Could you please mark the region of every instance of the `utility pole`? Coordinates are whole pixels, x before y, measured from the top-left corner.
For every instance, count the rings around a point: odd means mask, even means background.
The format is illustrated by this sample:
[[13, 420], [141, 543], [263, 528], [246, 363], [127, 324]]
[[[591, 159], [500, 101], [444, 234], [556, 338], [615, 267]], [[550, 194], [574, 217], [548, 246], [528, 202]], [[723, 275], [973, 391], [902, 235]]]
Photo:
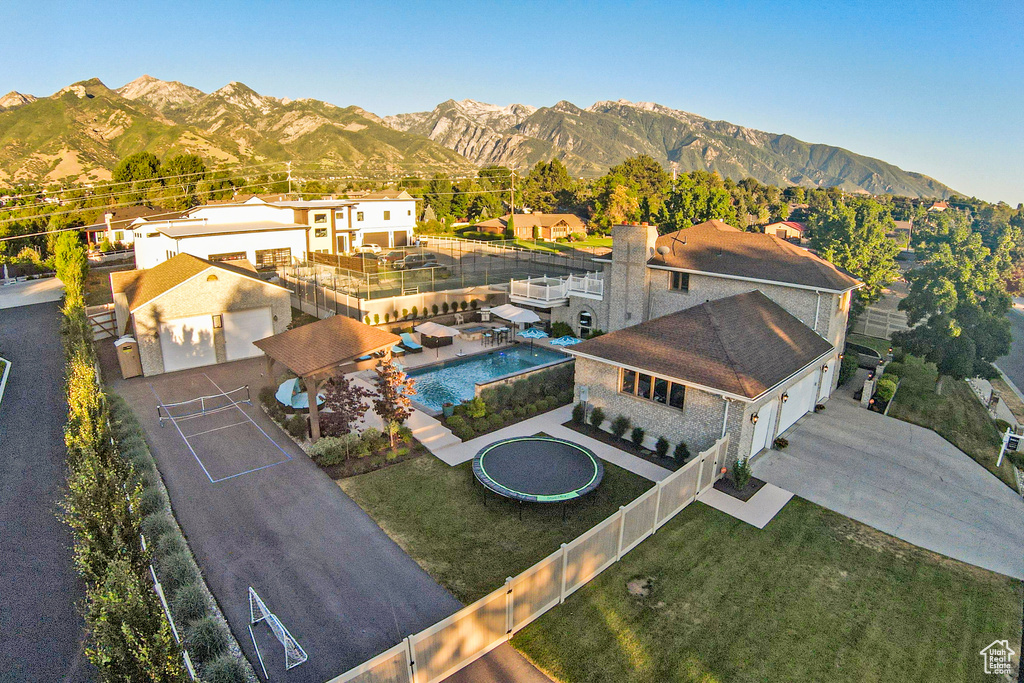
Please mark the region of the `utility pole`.
[[288, 193], [290, 197], [292, 190], [292, 162], [288, 160], [287, 165], [288, 169], [287, 173], [288, 187]]

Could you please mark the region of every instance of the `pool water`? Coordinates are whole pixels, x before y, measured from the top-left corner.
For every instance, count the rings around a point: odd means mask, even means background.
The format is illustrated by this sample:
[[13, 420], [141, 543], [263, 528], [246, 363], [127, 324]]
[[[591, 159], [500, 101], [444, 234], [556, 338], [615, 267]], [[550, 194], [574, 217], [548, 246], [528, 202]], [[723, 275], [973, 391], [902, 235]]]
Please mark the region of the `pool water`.
[[475, 396], [475, 383], [485, 382], [507, 375], [563, 359], [566, 354], [545, 348], [519, 345], [512, 347], [419, 369], [408, 370], [408, 375], [414, 379], [416, 394], [413, 398], [416, 402], [432, 410], [440, 412], [445, 402], [456, 404]]

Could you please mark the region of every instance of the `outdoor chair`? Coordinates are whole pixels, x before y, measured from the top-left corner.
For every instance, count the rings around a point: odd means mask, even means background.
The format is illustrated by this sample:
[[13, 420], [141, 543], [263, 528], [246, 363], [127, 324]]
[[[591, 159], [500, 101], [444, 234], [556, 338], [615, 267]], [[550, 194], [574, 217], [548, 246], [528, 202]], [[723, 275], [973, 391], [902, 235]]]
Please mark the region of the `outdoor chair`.
[[419, 353], [423, 351], [423, 347], [418, 343], [414, 341], [410, 333], [404, 332], [400, 334], [402, 340], [401, 345], [408, 353]]

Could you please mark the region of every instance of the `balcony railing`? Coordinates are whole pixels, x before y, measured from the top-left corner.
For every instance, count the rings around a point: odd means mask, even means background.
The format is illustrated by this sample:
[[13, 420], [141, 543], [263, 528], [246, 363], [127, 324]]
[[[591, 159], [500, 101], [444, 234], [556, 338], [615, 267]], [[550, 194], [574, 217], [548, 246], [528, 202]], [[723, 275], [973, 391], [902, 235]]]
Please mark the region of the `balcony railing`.
[[570, 275], [561, 278], [545, 277], [520, 280], [512, 280], [510, 284], [510, 295], [515, 299], [528, 300], [539, 305], [552, 305], [568, 303], [568, 296], [581, 296], [589, 298], [599, 299], [603, 298], [603, 278], [601, 273], [588, 273], [584, 275]]

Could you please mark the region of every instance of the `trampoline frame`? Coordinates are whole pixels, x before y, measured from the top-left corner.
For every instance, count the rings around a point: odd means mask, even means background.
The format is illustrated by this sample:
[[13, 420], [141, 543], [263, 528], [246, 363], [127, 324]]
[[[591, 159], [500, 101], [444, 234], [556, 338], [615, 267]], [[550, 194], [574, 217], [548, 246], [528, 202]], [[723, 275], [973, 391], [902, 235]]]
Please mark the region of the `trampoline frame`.
[[[604, 470], [603, 463], [590, 449], [568, 440], [547, 436], [521, 436], [498, 440], [484, 447], [477, 453], [472, 462], [474, 478], [487, 489], [503, 497], [521, 502], [548, 503], [564, 502], [581, 498], [595, 490], [603, 479]], [[595, 467], [594, 473], [589, 482], [583, 486], [566, 493], [539, 495], [525, 493], [512, 489], [497, 482], [487, 473], [484, 462], [486, 454], [498, 446], [524, 441], [544, 441], [557, 443], [572, 447], [590, 458]]]

